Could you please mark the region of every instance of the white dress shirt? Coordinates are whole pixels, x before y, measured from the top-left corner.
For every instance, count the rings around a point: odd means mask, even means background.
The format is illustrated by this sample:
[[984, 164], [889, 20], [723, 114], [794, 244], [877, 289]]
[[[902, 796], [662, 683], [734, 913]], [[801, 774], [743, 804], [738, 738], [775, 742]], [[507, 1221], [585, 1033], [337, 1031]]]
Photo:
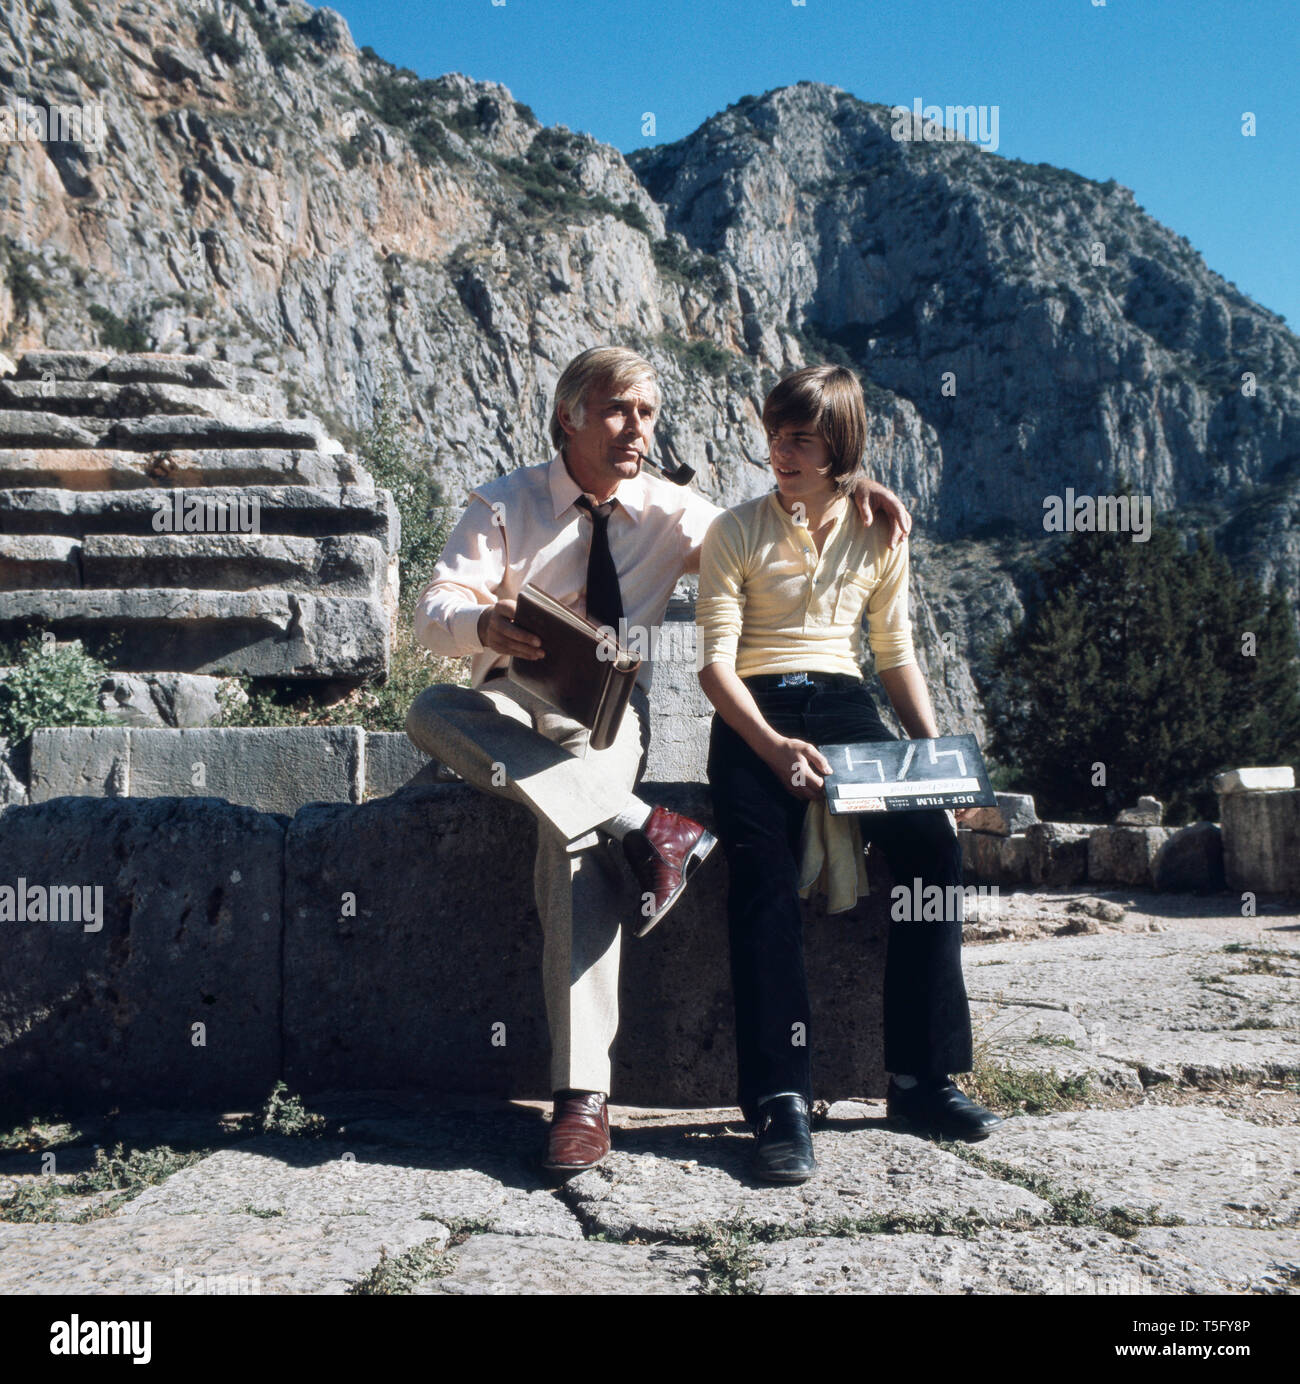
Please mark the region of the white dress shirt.
[[[443, 658], [472, 655], [471, 684], [477, 688], [493, 668], [507, 665], [509, 656], [484, 648], [478, 637], [478, 621], [483, 611], [502, 599], [514, 599], [527, 581], [578, 613], [586, 615], [586, 577], [592, 530], [592, 518], [573, 503], [581, 492], [557, 451], [549, 463], [519, 469], [475, 489], [414, 608], [413, 629], [418, 642]], [[677, 581], [684, 573], [697, 571], [704, 535], [722, 510], [695, 491], [650, 474], [643, 469], [635, 478], [621, 480], [614, 494], [619, 502], [609, 517], [607, 531], [628, 628], [642, 630], [640, 647], [631, 639], [632, 651], [644, 655], [638, 681], [648, 692], [653, 674], [651, 648]]]

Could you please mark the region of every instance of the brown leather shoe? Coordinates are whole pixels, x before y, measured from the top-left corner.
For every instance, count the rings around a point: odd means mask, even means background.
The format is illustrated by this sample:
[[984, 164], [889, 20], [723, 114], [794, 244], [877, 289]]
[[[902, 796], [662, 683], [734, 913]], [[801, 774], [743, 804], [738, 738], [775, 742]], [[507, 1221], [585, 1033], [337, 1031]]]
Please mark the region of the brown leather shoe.
[[716, 839], [700, 824], [682, 815], [655, 806], [643, 829], [628, 833], [623, 840], [624, 853], [643, 893], [654, 895], [654, 910], [637, 932], [638, 937], [644, 936], [658, 923], [681, 896], [690, 877], [717, 844]]
[[606, 1099], [602, 1092], [555, 1092], [553, 1115], [542, 1166], [548, 1171], [570, 1173], [593, 1167], [605, 1157], [611, 1145]]

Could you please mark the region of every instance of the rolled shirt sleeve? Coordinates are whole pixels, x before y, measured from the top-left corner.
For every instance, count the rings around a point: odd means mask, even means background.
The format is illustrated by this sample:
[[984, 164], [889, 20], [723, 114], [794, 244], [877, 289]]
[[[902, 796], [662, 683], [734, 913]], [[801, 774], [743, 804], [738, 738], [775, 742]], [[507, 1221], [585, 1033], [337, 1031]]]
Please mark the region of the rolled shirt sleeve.
[[450, 658], [480, 653], [485, 650], [478, 636], [478, 622], [483, 611], [495, 605], [508, 563], [504, 527], [494, 522], [493, 511], [481, 496], [472, 495], [469, 505], [449, 537], [429, 581], [416, 601], [413, 614], [413, 631], [419, 643], [437, 655]]
[[881, 579], [871, 594], [867, 604], [868, 638], [876, 672], [916, 662], [909, 610], [910, 545], [906, 537], [896, 549], [886, 553]]
[[743, 621], [744, 601], [744, 558], [741, 527], [733, 515], [725, 511], [716, 515], [705, 535], [700, 556], [700, 574], [695, 616], [700, 635], [699, 668], [718, 661], [734, 668]]

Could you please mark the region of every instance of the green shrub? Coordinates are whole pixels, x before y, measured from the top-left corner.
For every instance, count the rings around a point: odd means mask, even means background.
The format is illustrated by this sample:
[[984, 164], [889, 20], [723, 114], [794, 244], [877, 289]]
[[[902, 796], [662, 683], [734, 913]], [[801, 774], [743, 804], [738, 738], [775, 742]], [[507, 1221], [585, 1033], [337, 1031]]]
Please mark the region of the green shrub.
[[98, 692], [108, 671], [101, 662], [87, 654], [79, 640], [62, 645], [39, 634], [29, 637], [21, 649], [16, 667], [0, 684], [0, 735], [14, 747], [23, 746], [35, 729], [43, 727], [104, 725], [109, 719], [98, 707]]
[[139, 352], [148, 350], [150, 343], [143, 319], [138, 312], [133, 312], [129, 321], [124, 321], [110, 310], [97, 304], [90, 304], [87, 312], [97, 326], [100, 344], [111, 349], [123, 352]]
[[240, 61], [244, 53], [243, 45], [235, 38], [234, 34], [225, 30], [219, 17], [215, 12], [207, 12], [200, 16], [196, 28], [199, 45], [205, 51], [218, 57], [228, 65], [232, 66]]

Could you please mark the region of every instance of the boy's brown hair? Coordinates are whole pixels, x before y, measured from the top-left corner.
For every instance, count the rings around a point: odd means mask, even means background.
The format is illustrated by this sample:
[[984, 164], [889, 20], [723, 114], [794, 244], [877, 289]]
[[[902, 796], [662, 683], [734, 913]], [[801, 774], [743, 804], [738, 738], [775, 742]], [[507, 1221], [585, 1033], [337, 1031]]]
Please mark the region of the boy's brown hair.
[[853, 372], [841, 366], [827, 365], [805, 367], [781, 380], [767, 396], [761, 417], [766, 431], [777, 431], [784, 426], [804, 424], [814, 427], [826, 444], [831, 462], [831, 478], [838, 493], [847, 494], [853, 487], [862, 463], [866, 445], [867, 425], [864, 397], [860, 382]]

